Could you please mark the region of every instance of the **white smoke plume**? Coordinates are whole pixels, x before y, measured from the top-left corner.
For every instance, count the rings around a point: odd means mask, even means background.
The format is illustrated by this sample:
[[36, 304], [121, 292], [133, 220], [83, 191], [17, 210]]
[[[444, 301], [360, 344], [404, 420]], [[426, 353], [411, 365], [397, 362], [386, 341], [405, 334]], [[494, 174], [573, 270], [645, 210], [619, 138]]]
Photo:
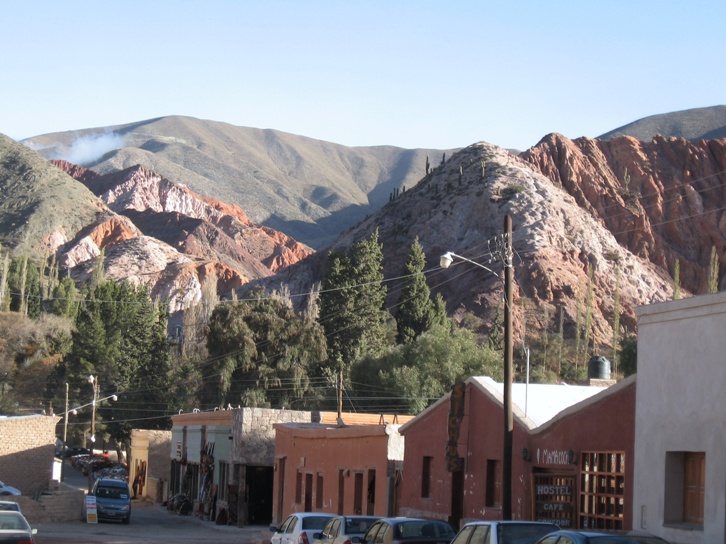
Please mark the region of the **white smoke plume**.
[[70, 146], [60, 151], [59, 149], [60, 158], [77, 165], [87, 165], [92, 163], [99, 159], [105, 154], [114, 150], [123, 148], [125, 144], [124, 137], [114, 132], [102, 134], [91, 135], [78, 138], [72, 142]]

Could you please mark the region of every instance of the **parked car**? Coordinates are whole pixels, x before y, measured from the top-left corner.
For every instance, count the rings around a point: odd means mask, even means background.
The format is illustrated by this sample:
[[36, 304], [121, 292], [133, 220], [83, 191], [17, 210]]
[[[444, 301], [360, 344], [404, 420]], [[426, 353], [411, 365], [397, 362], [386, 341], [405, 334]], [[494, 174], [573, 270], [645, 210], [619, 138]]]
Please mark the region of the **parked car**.
[[[96, 506], [97, 516], [99, 520], [119, 520], [126, 524], [130, 523], [131, 509], [131, 496], [128, 484], [122, 480], [107, 478], [101, 478], [95, 481], [90, 494], [96, 497]], [[86, 517], [85, 504], [84, 505], [84, 518]]]
[[18, 496], [22, 495], [22, 492], [16, 488], [13, 487], [5, 484], [1, 481], [0, 482], [0, 496], [3, 495], [13, 495]]
[[476, 521], [465, 524], [454, 538], [451, 544], [533, 544], [542, 537], [560, 529], [555, 523], [544, 522], [516, 521]]
[[86, 448], [82, 447], [70, 447], [66, 449], [59, 452], [58, 457], [62, 459], [68, 459], [77, 455], [90, 455], [90, 450]]
[[34, 535], [37, 534], [37, 529], [31, 528], [24, 516], [20, 512], [14, 511], [0, 511], [0, 542], [7, 544], [35, 544]]
[[325, 525], [333, 516], [333, 514], [309, 512], [295, 513], [288, 516], [279, 527], [271, 526], [269, 530], [273, 533], [270, 544], [311, 544], [315, 539], [319, 538], [320, 533]]
[[320, 537], [313, 544], [358, 544], [362, 538], [370, 527], [380, 518], [372, 516], [335, 516], [327, 522], [320, 533]]
[[21, 510], [20, 506], [17, 502], [13, 501], [8, 501], [0, 500], [0, 511], [15, 511], [20, 512]]
[[537, 541], [537, 544], [668, 544], [667, 541], [659, 537], [642, 532], [632, 531], [624, 531], [606, 532], [582, 530], [561, 530], [544, 537]]
[[450, 544], [456, 533], [447, 522], [414, 518], [396, 517], [398, 518], [382, 518], [375, 522], [366, 533], [360, 543], [365, 544]]

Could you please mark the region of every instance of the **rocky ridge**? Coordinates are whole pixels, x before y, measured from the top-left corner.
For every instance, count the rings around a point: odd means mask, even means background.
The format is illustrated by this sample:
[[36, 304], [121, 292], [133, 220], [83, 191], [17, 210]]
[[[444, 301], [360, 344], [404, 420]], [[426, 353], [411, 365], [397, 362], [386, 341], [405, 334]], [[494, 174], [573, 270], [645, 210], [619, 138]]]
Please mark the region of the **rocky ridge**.
[[280, 232], [253, 224], [239, 207], [229, 205], [198, 195], [189, 189], [174, 183], [143, 167], [137, 166], [104, 176], [65, 161], [51, 161], [55, 166], [82, 182], [107, 205], [112, 214], [99, 220], [79, 233], [78, 237], [61, 250], [60, 265], [72, 269], [72, 273], [80, 282], [89, 276], [95, 258], [104, 248], [105, 270], [112, 277], [148, 285], [154, 297], [170, 301], [171, 310], [181, 309], [200, 296], [202, 281], [210, 274], [217, 275], [220, 293], [228, 292], [252, 279], [266, 276], [309, 255], [313, 251]]
[[[693, 293], [706, 293], [711, 252], [714, 247], [720, 260], [720, 269], [724, 270], [724, 249], [726, 245], [726, 192], [726, 139], [691, 141], [680, 138], [657, 137], [646, 143], [627, 136], [615, 138], [607, 141], [584, 138], [570, 140], [558, 134], [550, 134], [536, 146], [521, 154], [521, 158], [573, 197], [578, 206], [587, 212], [613, 234], [621, 247], [650, 262], [672, 278], [676, 260], [679, 261], [681, 287]], [[719, 285], [724, 285], [722, 272]]]
[[[672, 288], [668, 275], [652, 262], [623, 247], [612, 233], [562, 186], [541, 173], [532, 164], [494, 145], [478, 143], [455, 153], [446, 163], [435, 168], [416, 185], [385, 206], [376, 214], [344, 234], [327, 249], [336, 250], [348, 247], [377, 229], [383, 246], [385, 277], [400, 279], [411, 243], [417, 236], [427, 256], [427, 279], [434, 292], [441, 292], [454, 315], [469, 309], [491, 324], [501, 307], [503, 285], [501, 239], [505, 215], [510, 215], [514, 228], [513, 236], [515, 288], [514, 312], [517, 338], [555, 328], [554, 318], [562, 312], [566, 336], [573, 337], [578, 313], [584, 315], [584, 303], [591, 274], [593, 297], [593, 337], [598, 344], [611, 342], [616, 284], [619, 292], [622, 325], [633, 331], [636, 324], [634, 309], [637, 305], [668, 299]], [[325, 261], [320, 255], [283, 270], [273, 278], [258, 280], [273, 289], [287, 282], [292, 292], [306, 292], [324, 271]], [[491, 268], [491, 273], [461, 260], [446, 271], [438, 266], [439, 257], [449, 250]], [[402, 283], [401, 279], [390, 281], [388, 303], [394, 314]]]

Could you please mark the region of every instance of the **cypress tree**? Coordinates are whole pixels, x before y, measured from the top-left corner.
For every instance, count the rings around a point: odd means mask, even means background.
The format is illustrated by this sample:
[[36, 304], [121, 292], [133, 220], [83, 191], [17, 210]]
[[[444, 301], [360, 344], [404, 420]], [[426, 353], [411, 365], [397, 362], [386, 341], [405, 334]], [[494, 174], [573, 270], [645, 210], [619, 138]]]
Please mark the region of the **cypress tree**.
[[430, 298], [430, 291], [423, 273], [426, 264], [424, 252], [417, 236], [411, 247], [405, 267], [405, 272], [407, 276], [400, 298], [396, 315], [397, 331], [397, 343], [409, 343], [431, 327], [434, 319], [434, 305]]
[[379, 355], [387, 343], [387, 325], [390, 315], [385, 308], [386, 288], [383, 282], [382, 259], [382, 249], [376, 230], [369, 239], [358, 242], [347, 253], [331, 252], [328, 257], [329, 268], [320, 295], [320, 312], [318, 318], [325, 330], [328, 358], [333, 367], [328, 367], [328, 372], [337, 376], [339, 391], [338, 409], [341, 403], [340, 388], [349, 375], [350, 366], [362, 357]]

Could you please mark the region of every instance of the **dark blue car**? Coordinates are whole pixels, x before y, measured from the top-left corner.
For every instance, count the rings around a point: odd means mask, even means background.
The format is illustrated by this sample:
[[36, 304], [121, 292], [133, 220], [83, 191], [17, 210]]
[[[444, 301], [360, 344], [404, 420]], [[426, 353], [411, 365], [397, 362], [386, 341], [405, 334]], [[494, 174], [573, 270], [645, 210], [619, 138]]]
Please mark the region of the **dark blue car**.
[[537, 544], [668, 544], [666, 540], [656, 536], [641, 532], [629, 531], [605, 532], [582, 530], [560, 530], [544, 537], [537, 541]]

